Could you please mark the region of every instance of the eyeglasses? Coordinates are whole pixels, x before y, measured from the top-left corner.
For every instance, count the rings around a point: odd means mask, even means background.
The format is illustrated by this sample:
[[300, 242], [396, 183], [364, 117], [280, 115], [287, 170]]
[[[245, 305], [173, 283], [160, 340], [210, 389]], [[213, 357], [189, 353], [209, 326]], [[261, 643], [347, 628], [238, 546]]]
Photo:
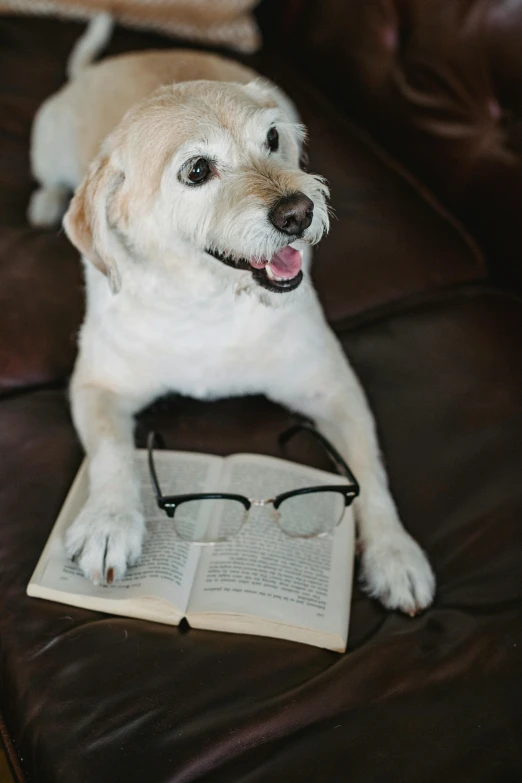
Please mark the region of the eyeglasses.
[[[340, 524], [346, 509], [360, 493], [359, 484], [347, 464], [331, 443], [312, 426], [307, 424], [298, 424], [283, 432], [279, 438], [279, 444], [284, 445], [299, 432], [308, 432], [320, 443], [339, 472], [349, 482], [337, 485], [323, 485], [303, 487], [288, 491], [271, 498], [257, 499], [238, 494], [213, 492], [172, 495], [163, 496], [154, 461], [154, 447], [163, 443], [158, 433], [150, 432], [147, 439], [148, 461], [151, 481], [158, 506], [174, 521], [175, 532], [181, 540], [199, 544], [213, 544], [235, 538], [248, 521], [251, 510], [255, 507], [267, 507], [272, 520], [284, 534], [292, 538], [320, 538], [328, 535]], [[208, 524], [202, 524], [202, 519], [207, 520]]]

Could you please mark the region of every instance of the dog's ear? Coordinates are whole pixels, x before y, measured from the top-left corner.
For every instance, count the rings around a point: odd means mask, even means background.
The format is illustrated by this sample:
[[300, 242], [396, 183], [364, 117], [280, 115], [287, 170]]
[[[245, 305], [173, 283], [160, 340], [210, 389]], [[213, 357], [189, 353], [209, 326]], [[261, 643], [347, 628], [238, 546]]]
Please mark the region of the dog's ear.
[[283, 91], [267, 79], [257, 79], [244, 85], [244, 90], [256, 100], [260, 101], [266, 108], [278, 108], [282, 110], [287, 120], [292, 123], [300, 123], [300, 118], [297, 110], [294, 104]]
[[121, 289], [121, 277], [115, 257], [115, 245], [108, 219], [109, 203], [124, 178], [123, 173], [115, 170], [107, 156], [101, 156], [92, 163], [86, 176], [74, 194], [63, 220], [64, 228], [68, 237], [78, 250], [98, 269], [107, 276], [111, 291], [115, 294]]

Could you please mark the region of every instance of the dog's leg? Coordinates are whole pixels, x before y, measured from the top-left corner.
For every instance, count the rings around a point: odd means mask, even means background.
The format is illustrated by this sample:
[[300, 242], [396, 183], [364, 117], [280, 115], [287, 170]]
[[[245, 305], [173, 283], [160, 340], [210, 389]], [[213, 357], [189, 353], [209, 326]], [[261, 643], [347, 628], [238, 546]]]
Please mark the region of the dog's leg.
[[122, 576], [128, 564], [134, 564], [140, 556], [145, 527], [141, 506], [138, 480], [135, 474], [133, 432], [133, 415], [144, 403], [123, 398], [106, 389], [79, 383], [73, 379], [71, 390], [73, 418], [89, 459], [89, 497], [85, 507], [67, 531], [65, 542], [68, 555], [75, 558], [85, 575], [95, 583], [110, 582]]
[[312, 339], [298, 351], [294, 345], [285, 370], [278, 374], [277, 386], [266, 392], [271, 398], [315, 420], [318, 427], [337, 447], [346, 459], [361, 486], [361, 493], [355, 504], [361, 548], [363, 584], [368, 593], [379, 600], [389, 609], [399, 609], [411, 615], [427, 607], [433, 600], [435, 585], [434, 575], [424, 552], [403, 527], [388, 487], [386, 474], [381, 461], [373, 418], [361, 387], [333, 334], [323, 332], [320, 345]]

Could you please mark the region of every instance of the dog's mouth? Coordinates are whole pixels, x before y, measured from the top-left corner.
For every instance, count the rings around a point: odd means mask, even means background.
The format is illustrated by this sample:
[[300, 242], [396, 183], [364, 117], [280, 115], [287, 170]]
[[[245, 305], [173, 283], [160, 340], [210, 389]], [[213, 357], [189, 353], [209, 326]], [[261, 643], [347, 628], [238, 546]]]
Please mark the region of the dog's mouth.
[[250, 270], [255, 280], [260, 286], [277, 293], [289, 292], [296, 289], [303, 279], [302, 266], [302, 257], [301, 252], [287, 245], [274, 254], [271, 259], [255, 259], [237, 258], [224, 252], [219, 252], [215, 250], [207, 249], [206, 252], [226, 265], [243, 270]]

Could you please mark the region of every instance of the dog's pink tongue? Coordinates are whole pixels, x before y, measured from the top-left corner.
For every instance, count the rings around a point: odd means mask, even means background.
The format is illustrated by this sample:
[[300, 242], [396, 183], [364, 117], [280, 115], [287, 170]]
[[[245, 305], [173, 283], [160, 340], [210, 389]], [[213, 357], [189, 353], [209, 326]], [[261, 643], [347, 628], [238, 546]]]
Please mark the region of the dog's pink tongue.
[[297, 275], [301, 269], [302, 263], [302, 258], [300, 253], [290, 246], [286, 246], [274, 255], [267, 265], [276, 277], [287, 279], [291, 279]]

